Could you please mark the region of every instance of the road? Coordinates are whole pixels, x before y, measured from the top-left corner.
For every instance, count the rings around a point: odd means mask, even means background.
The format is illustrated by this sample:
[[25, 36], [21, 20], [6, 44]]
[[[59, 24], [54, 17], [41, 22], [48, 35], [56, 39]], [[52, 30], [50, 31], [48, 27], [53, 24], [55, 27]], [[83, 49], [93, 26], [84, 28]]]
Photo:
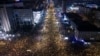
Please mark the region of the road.
[[17, 39], [10, 42], [3, 41], [5, 44], [4, 43], [3, 47], [1, 47], [0, 55], [5, 56], [65, 56], [67, 55], [65, 49], [66, 51], [65, 47], [66, 49], [66, 41], [65, 43], [61, 37], [61, 35], [59, 31], [59, 24], [57, 24], [58, 21], [57, 20], [54, 12], [53, 3], [52, 5], [51, 3], [50, 8], [47, 9], [47, 13], [45, 14], [47, 14], [45, 18], [44, 25], [43, 23], [42, 29], [38, 30], [38, 33], [37, 31], [36, 36], [34, 33], [34, 37], [30, 36], [26, 36], [17, 40]]
[[34, 32], [33, 36], [26, 36], [10, 41], [6, 41], [4, 40], [0, 41], [0, 56], [100, 56], [100, 54], [98, 48], [95, 48], [96, 45], [95, 45], [83, 50], [82, 48], [82, 50], [77, 48], [77, 49], [74, 50], [67, 41], [64, 41], [62, 35], [60, 33], [60, 29], [59, 31], [60, 26], [58, 22], [57, 24], [58, 21], [56, 15], [55, 17], [55, 13], [54, 4], [52, 4], [54, 3], [50, 4], [50, 6], [47, 10], [47, 11], [46, 15], [47, 14], [45, 18], [45, 20], [41, 28], [42, 29], [39, 29], [35, 34]]

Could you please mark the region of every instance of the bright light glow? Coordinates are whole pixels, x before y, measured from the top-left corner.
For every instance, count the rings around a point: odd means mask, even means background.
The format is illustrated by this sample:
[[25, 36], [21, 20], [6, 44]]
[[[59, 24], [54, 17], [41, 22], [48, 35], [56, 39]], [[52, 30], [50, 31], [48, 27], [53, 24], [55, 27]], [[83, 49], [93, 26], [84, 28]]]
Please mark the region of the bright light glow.
[[63, 38], [66, 40], [68, 40], [68, 37]]
[[72, 25], [69, 27], [72, 29], [74, 29]]
[[12, 36], [10, 33], [9, 36]]
[[16, 0], [14, 1], [19, 2], [21, 0]]
[[15, 35], [12, 35], [12, 37], [15, 37]]
[[34, 26], [36, 26], [36, 23], [34, 23]]
[[39, 23], [39, 21], [41, 18], [41, 11], [37, 11], [39, 12], [33, 12], [34, 20], [35, 23]]
[[69, 20], [64, 14], [64, 20], [63, 18], [64, 23], [69, 24], [69, 23], [68, 19]]
[[56, 24], [59, 24], [59, 22], [56, 22]]
[[1, 31], [0, 31], [1, 34], [3, 32]]
[[70, 30], [68, 30], [68, 33], [70, 33]]
[[61, 13], [56, 14], [60, 17], [62, 17]]
[[89, 4], [85, 6], [87, 6], [88, 7], [93, 8], [97, 8], [99, 7], [95, 4]]
[[5, 37], [9, 37], [8, 33], [7, 35], [6, 33]]
[[69, 19], [64, 15], [64, 21]]
[[46, 27], [43, 27], [43, 30], [46, 30]]
[[87, 42], [84, 42], [84, 44], [87, 44]]
[[3, 32], [1, 35], [2, 36], [4, 36]]
[[24, 19], [22, 20], [24, 21], [31, 21], [31, 19], [26, 18]]
[[4, 37], [3, 35], [2, 39], [6, 39], [5, 35]]
[[28, 50], [25, 51], [30, 52], [32, 51], [28, 49]]
[[0, 34], [0, 39], [7, 40], [9, 40], [10, 42], [11, 38], [11, 37], [15, 37], [15, 35], [4, 33], [6, 32], [4, 32]]
[[11, 38], [8, 38], [9, 41], [11, 41]]
[[69, 7], [70, 10], [79, 10], [79, 7]]
[[86, 44], [90, 44], [92, 43], [86, 42], [83, 43]]
[[89, 41], [87, 44], [91, 44]]
[[75, 39], [78, 40], [78, 37], [75, 36]]
[[86, 41], [82, 40], [80, 41], [84, 42]]
[[69, 22], [64, 22], [67, 24], [69, 24]]

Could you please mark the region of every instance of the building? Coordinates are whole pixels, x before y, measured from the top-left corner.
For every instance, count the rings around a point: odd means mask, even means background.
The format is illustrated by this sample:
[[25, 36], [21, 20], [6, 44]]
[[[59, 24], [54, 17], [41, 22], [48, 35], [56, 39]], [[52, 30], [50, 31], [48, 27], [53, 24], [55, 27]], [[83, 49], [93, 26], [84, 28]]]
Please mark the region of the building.
[[11, 30], [11, 26], [9, 21], [9, 17], [8, 17], [6, 8], [4, 7], [5, 8], [0, 8], [0, 16], [2, 23], [1, 21], [1, 25], [2, 29], [6, 32], [9, 32]]
[[[3, 7], [5, 8], [0, 8], [0, 12], [1, 24], [2, 29], [6, 32], [8, 32], [13, 31], [11, 32], [15, 31], [14, 32], [24, 29], [23, 28], [27, 28], [30, 27], [28, 26], [33, 27], [33, 16], [32, 9], [27, 9], [23, 8], [25, 9], [20, 8], [22, 9], [18, 8], [14, 8], [10, 7], [12, 8], [8, 7]], [[26, 26], [27, 27], [25, 27], [25, 26]]]
[[12, 31], [24, 31], [25, 29], [29, 30], [28, 27], [32, 27], [33, 25], [33, 18], [32, 9], [18, 9], [14, 8], [16, 9], [12, 8], [7, 8], [8, 15], [11, 26]]
[[100, 28], [99, 28], [93, 24], [92, 24], [88, 21], [84, 21], [83, 22], [82, 17], [75, 13], [68, 13], [67, 16], [75, 23], [77, 30], [76, 28], [77, 33], [78, 34], [76, 34], [78, 38], [82, 38], [86, 40], [87, 41], [100, 41]]

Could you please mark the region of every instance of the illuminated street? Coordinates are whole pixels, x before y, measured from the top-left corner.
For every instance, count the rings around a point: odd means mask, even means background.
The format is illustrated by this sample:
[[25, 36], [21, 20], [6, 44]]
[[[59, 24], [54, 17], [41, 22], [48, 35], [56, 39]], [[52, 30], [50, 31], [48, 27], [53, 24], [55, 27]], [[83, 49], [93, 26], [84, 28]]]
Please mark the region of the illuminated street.
[[[81, 47], [79, 47], [80, 45], [77, 44], [77, 45], [72, 44], [76, 42], [68, 40], [70, 35], [72, 38], [73, 36], [73, 25], [72, 21], [71, 24], [72, 24], [70, 28], [69, 29], [69, 25], [67, 26], [65, 25], [67, 24], [66, 21], [65, 22], [66, 24], [64, 25], [63, 25], [64, 23], [61, 23], [59, 18], [60, 18], [59, 14], [57, 13], [61, 13], [61, 11], [57, 11], [56, 7], [54, 7], [55, 3], [54, 5], [53, 1], [51, 1], [47, 8], [45, 12], [46, 15], [42, 17], [44, 17], [45, 18], [40, 21], [44, 21], [37, 26], [36, 23], [39, 22], [35, 20], [40, 20], [38, 19], [34, 19], [36, 22], [34, 23], [36, 27], [36, 28], [33, 33], [32, 31], [30, 34], [28, 34], [18, 37], [16, 37], [11, 40], [10, 37], [8, 40], [4, 40], [0, 39], [0, 56], [100, 56], [100, 43], [98, 42], [89, 43], [89, 45], [87, 45], [88, 42], [84, 42], [84, 41], [82, 42], [86, 43], [86, 45], [85, 44], [81, 46]], [[69, 13], [68, 15], [70, 16], [71, 14], [72, 16], [71, 20], [72, 19], [74, 22], [74, 18], [73, 17], [77, 17], [78, 16], [73, 16], [74, 15]], [[37, 18], [41, 18], [39, 13], [40, 13], [42, 12], [38, 12], [38, 16]], [[66, 17], [64, 20], [67, 20]], [[85, 48], [84, 45], [87, 46]], [[65, 36], [63, 35], [66, 34]], [[75, 37], [77, 40], [76, 36]], [[36, 17], [36, 15], [34, 16]], [[30, 19], [29, 21], [31, 21]], [[66, 29], [67, 27], [68, 29]], [[13, 34], [12, 36], [14, 36]], [[78, 19], [77, 20], [78, 22]]]
[[[16, 40], [13, 41], [9, 43], [7, 43], [7, 47], [6, 44], [6, 42], [4, 42], [5, 44], [4, 45], [5, 47], [0, 47], [2, 48], [0, 49], [4, 48], [3, 49], [2, 51], [1, 49], [1, 53], [3, 56], [3, 53], [7, 53], [5, 55], [10, 56], [14, 56], [12, 55], [17, 56], [66, 56], [67, 55], [66, 48], [66, 44], [61, 37], [60, 33], [59, 32], [59, 24], [55, 23], [58, 22], [55, 16], [54, 12], [53, 3], [52, 5], [51, 3], [50, 8], [47, 9], [47, 14], [45, 18], [45, 21], [43, 27], [39, 32], [39, 35], [34, 37], [30, 37], [28, 36], [27, 38], [27, 36], [23, 38]], [[8, 48], [9, 51], [8, 53], [7, 50]], [[6, 50], [5, 48], [6, 48], [7, 48]]]

